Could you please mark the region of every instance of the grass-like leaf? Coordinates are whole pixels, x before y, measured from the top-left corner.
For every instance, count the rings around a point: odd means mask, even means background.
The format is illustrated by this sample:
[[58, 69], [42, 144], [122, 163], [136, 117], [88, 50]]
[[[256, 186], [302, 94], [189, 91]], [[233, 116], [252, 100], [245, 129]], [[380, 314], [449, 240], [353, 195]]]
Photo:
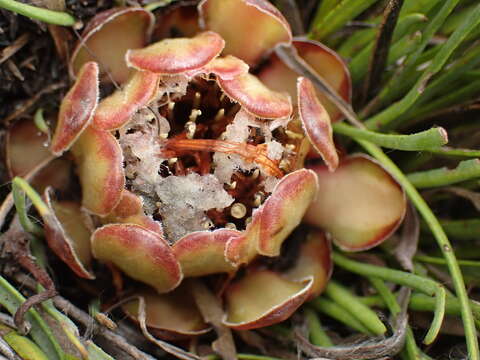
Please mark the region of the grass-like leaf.
[[442, 127], [431, 128], [431, 129], [414, 134], [407, 135], [385, 134], [362, 129], [359, 129], [344, 123], [337, 123], [333, 125], [334, 133], [342, 134], [354, 138], [366, 140], [383, 147], [400, 150], [411, 151], [420, 151], [433, 148], [437, 148], [447, 143], [448, 139], [446, 131]]
[[[415, 85], [407, 94], [403, 99], [393, 104], [385, 110], [374, 116], [365, 122], [366, 126], [371, 129], [378, 129], [388, 124], [410, 108], [421, 95], [429, 79], [441, 70], [453, 52], [462, 42], [468, 34], [480, 24], [480, 4], [469, 15], [462, 24], [441, 47], [440, 51], [436, 55], [431, 63], [424, 71], [422, 75]], [[439, 19], [438, 24], [433, 19], [428, 28], [434, 33], [445, 19]], [[448, 14], [450, 9], [447, 5], [455, 6], [458, 0], [452, 0], [446, 2], [442, 10], [445, 9], [445, 18]], [[423, 42], [428, 34], [425, 30]], [[415, 52], [412, 58], [417, 56]]]
[[[61, 347], [57, 341], [52, 331], [36, 310], [30, 309], [26, 314], [26, 319], [30, 322], [31, 326], [30, 335], [39, 347], [43, 350], [50, 360], [63, 360], [64, 353]], [[6, 308], [9, 313], [14, 314], [25, 299], [6, 279], [0, 276], [0, 303]]]

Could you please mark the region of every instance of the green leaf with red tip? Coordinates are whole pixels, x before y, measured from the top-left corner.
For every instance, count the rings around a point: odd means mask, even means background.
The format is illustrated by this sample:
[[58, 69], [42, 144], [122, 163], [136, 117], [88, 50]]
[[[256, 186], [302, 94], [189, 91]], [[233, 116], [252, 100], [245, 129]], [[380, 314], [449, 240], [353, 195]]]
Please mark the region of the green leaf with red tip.
[[72, 148], [82, 189], [82, 204], [89, 211], [100, 216], [104, 216], [110, 213], [117, 205], [121, 198], [125, 183], [125, 178], [123, 166], [123, 157], [121, 149], [115, 137], [107, 131], [97, 130], [89, 126], [82, 134]]
[[[98, 14], [89, 22], [82, 34], [82, 39], [77, 45], [73, 53], [69, 66], [71, 76], [74, 77], [79, 71], [82, 66], [89, 61], [95, 61], [99, 64], [103, 81], [109, 81], [114, 80], [115, 82], [122, 83], [128, 79], [130, 71], [126, 65], [125, 60], [125, 54], [128, 49], [134, 49], [144, 47], [149, 41], [153, 27], [154, 19], [152, 13], [139, 7], [129, 7], [127, 8], [116, 8], [105, 11]], [[106, 74], [109, 73], [112, 79]]]
[[[141, 296], [145, 299], [146, 311], [146, 324], [151, 332], [156, 336], [165, 340], [177, 340], [186, 337], [196, 336], [210, 331], [211, 327], [205, 323], [196, 305], [193, 297], [187, 286], [180, 286], [167, 294], [159, 294], [152, 289], [146, 288], [134, 294], [134, 296]], [[122, 305], [122, 308], [130, 318], [137, 322], [139, 301], [133, 300]]]
[[[352, 88], [350, 76], [348, 69], [340, 56], [330, 49], [319, 42], [307, 40], [294, 40], [292, 44], [296, 49], [300, 57], [318, 74], [347, 102], [351, 103], [351, 94]], [[287, 91], [291, 95], [295, 102], [297, 101], [296, 90], [297, 79], [298, 75], [280, 60], [277, 55], [272, 54], [267, 62], [258, 75], [261, 80], [269, 87], [277, 91]], [[342, 114], [331, 101], [326, 98], [321, 92], [317, 91], [317, 96], [330, 115], [331, 121], [335, 122], [343, 118]]]
[[138, 225], [132, 224], [109, 224], [98, 229], [93, 233], [92, 240], [92, 250], [94, 257], [103, 262], [112, 263], [119, 268], [126, 274], [132, 278], [142, 282], [151, 286], [159, 293], [165, 293], [170, 291], [177, 287], [182, 279], [182, 274], [180, 266], [167, 242], [159, 235]]
[[218, 273], [230, 273], [235, 272], [236, 267], [226, 259], [225, 254], [226, 244], [233, 238], [241, 236], [240, 232], [233, 230], [223, 229], [219, 229], [214, 231], [202, 231], [190, 233], [179, 240], [173, 245], [173, 252], [180, 264], [185, 277], [192, 277], [201, 276]]
[[54, 155], [58, 156], [70, 148], [89, 124], [98, 105], [99, 91], [99, 86], [98, 82], [99, 72], [98, 64], [94, 62], [87, 62], [82, 67], [79, 72], [75, 83], [63, 99], [60, 108], [56, 128], [52, 140], [50, 149]]
[[117, 223], [125, 223], [136, 224], [154, 232], [163, 237], [163, 228], [161, 224], [145, 214], [143, 208], [143, 203], [141, 198], [125, 189], [122, 194], [121, 200], [111, 213], [101, 219], [102, 224]]
[[236, 56], [247, 62], [250, 66], [254, 66], [279, 43], [290, 43], [292, 39], [291, 29], [288, 23], [278, 9], [265, 0], [203, 0], [199, 5], [200, 18], [201, 24], [204, 28], [218, 32], [226, 41], [224, 53]]
[[144, 48], [136, 50], [129, 50], [126, 55], [126, 61], [129, 67], [132, 67], [138, 70], [144, 70], [159, 74], [168, 75], [175, 75], [202, 68], [220, 54], [226, 42], [216, 33], [211, 31], [207, 31], [198, 34], [192, 38], [183, 38], [165, 39]]
[[333, 133], [329, 115], [317, 97], [315, 88], [311, 81], [306, 78], [300, 77], [297, 82], [298, 108], [301, 121], [305, 132], [313, 146], [321, 156], [324, 161], [327, 165], [330, 171], [334, 171], [338, 167], [339, 160], [336, 148], [333, 139]]
[[289, 317], [308, 299], [313, 282], [312, 278], [298, 282], [289, 280], [274, 272], [267, 270], [257, 270], [249, 273], [241, 279], [231, 284], [225, 291], [226, 303], [226, 318], [224, 322], [229, 327], [240, 330], [253, 329], [272, 325], [285, 320]]
[[13, 123], [11, 127], [7, 130], [6, 141], [6, 162], [9, 173], [11, 177], [20, 176], [24, 176], [41, 163], [53, 157], [46, 146], [48, 139], [47, 135], [39, 131], [32, 119], [23, 119]]
[[249, 73], [245, 73], [230, 80], [225, 80], [221, 78], [216, 79], [219, 85], [228, 97], [241, 105], [244, 110], [258, 117], [268, 119], [282, 118], [289, 117], [292, 112], [292, 105], [290, 97], [286, 94], [277, 92], [270, 89], [266, 86], [255, 76]]
[[252, 220], [241, 237], [234, 238], [227, 244], [226, 255], [229, 261], [235, 264], [249, 263], [257, 254], [273, 257], [279, 255], [282, 243], [299, 224], [318, 190], [317, 177], [313, 171], [302, 169], [293, 172], [283, 177], [264, 204], [253, 213]]
[[96, 278], [90, 269], [92, 260], [90, 241], [91, 232], [85, 224], [85, 216], [82, 212], [79, 204], [69, 201], [63, 201], [59, 202], [51, 200], [51, 189], [47, 188], [44, 193], [44, 199], [49, 209], [49, 213], [44, 215], [45, 236], [49, 247], [59, 258], [66, 263], [75, 274], [83, 278], [92, 279]]
[[308, 278], [313, 277], [313, 282], [310, 294], [309, 299], [313, 298], [321, 294], [325, 288], [332, 273], [333, 267], [333, 263], [331, 257], [331, 245], [324, 232], [317, 230], [310, 230], [307, 235], [305, 241], [301, 244], [299, 253], [292, 268], [288, 269], [283, 275], [287, 278], [294, 281], [300, 281]]
[[359, 251], [368, 249], [379, 244], [387, 238], [395, 231], [402, 221], [406, 210], [406, 198], [403, 189], [389, 173], [375, 161], [365, 155], [357, 155], [344, 158], [335, 172], [331, 173], [323, 166], [316, 166], [312, 168], [318, 175], [320, 190], [316, 199], [306, 213], [304, 221], [309, 224], [317, 226], [329, 232], [332, 236], [334, 242], [341, 248], [347, 251]]
[[157, 94], [159, 79], [159, 75], [146, 71], [135, 71], [124, 85], [122, 89], [117, 90], [111, 95], [101, 101], [93, 119], [92, 127], [104, 130], [115, 130], [125, 125], [131, 118], [133, 114], [153, 100]]

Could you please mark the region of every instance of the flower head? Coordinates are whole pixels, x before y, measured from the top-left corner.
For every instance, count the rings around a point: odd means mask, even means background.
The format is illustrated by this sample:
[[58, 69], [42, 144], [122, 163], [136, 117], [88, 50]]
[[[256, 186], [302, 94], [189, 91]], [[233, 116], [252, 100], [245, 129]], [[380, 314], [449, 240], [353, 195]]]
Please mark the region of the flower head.
[[[56, 227], [46, 230], [50, 247], [80, 276], [91, 279], [94, 275], [90, 266], [92, 258], [114, 266], [129, 277], [149, 286], [140, 291], [148, 301], [166, 311], [189, 291], [181, 285], [184, 278], [223, 274], [221, 291], [226, 303], [225, 324], [233, 328], [248, 329], [269, 325], [287, 319], [304, 301], [322, 292], [331, 272], [329, 241], [323, 232], [314, 231], [301, 243], [294, 264], [279, 272], [263, 259], [282, 256], [282, 245], [307, 214], [307, 222], [344, 236], [343, 222], [327, 216], [317, 216], [316, 212], [327, 213], [326, 205], [336, 207], [334, 189], [319, 197], [318, 173], [325, 178], [320, 183], [327, 186], [339, 164], [342, 170], [333, 181], [342, 181], [349, 173], [347, 162], [340, 163], [329, 122], [342, 119], [338, 110], [318, 92], [307, 78], [300, 78], [275, 55], [275, 47], [281, 44], [295, 47], [299, 55], [349, 102], [351, 96], [349, 75], [341, 59], [331, 50], [316, 42], [292, 38], [290, 27], [278, 10], [265, 0], [202, 0], [196, 10], [178, 7], [163, 15], [163, 21], [155, 28], [152, 13], [140, 8], [114, 9], [97, 15], [85, 29], [83, 39], [73, 53], [70, 70], [76, 81], [62, 102], [50, 148], [55, 156], [71, 150], [82, 189], [82, 206], [98, 224], [91, 235], [88, 226], [68, 227], [64, 212], [84, 223], [80, 206], [53, 200], [47, 188], [45, 196], [56, 215]], [[362, 233], [358, 244], [342, 243], [345, 248], [358, 249], [370, 246], [397, 227], [403, 215], [404, 195], [391, 176], [385, 194], [398, 196], [398, 210], [390, 214], [388, 232], [380, 221], [374, 242], [370, 233]], [[206, 324], [196, 321], [163, 324], [160, 315], [150, 312], [148, 325], [158, 330], [190, 335], [205, 332]], [[322, 158], [328, 171], [317, 165], [313, 170], [304, 168], [306, 156], [315, 152]], [[121, 87], [99, 100], [102, 87], [110, 81], [120, 83]], [[174, 29], [187, 34], [173, 38], [161, 38], [148, 45], [151, 35], [162, 36]], [[375, 164], [374, 178], [390, 176]], [[175, 312], [192, 312], [191, 305], [179, 305]], [[130, 303], [125, 310], [134, 317], [136, 307]], [[125, 34], [125, 41], [115, 41], [113, 35]], [[341, 191], [349, 191], [350, 182]]]

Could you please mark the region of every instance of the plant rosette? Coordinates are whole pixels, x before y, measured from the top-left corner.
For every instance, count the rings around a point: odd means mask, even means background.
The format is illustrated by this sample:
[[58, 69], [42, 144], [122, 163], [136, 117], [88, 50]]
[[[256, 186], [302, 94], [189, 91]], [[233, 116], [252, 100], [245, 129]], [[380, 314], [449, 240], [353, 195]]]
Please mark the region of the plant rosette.
[[[146, 300], [147, 326], [166, 339], [200, 334], [209, 330], [195, 304], [188, 286], [182, 284], [184, 278], [202, 278], [224, 302], [224, 324], [235, 329], [251, 329], [271, 325], [286, 319], [303, 303], [322, 292], [332, 272], [329, 237], [345, 251], [362, 251], [380, 243], [398, 227], [404, 217], [406, 201], [402, 188], [379, 164], [362, 154], [339, 158], [332, 134], [331, 121], [341, 121], [341, 113], [305, 78], [297, 76], [274, 52], [279, 44], [295, 47], [298, 54], [349, 103], [351, 89], [349, 73], [339, 55], [318, 42], [292, 38], [290, 27], [279, 11], [265, 0], [202, 0], [198, 6], [176, 6], [165, 9], [155, 18], [151, 12], [136, 7], [111, 9], [92, 18], [71, 57], [70, 73], [76, 80], [62, 101], [50, 147], [51, 153], [63, 159], [72, 157], [82, 190], [81, 204], [68, 199], [55, 200], [49, 187], [43, 193], [54, 217], [44, 220], [49, 247], [81, 278], [94, 279], [92, 261], [104, 263], [140, 283], [135, 291]], [[20, 124], [10, 128], [7, 147], [10, 171], [29, 171], [19, 164], [46, 141], [26, 124]], [[294, 255], [282, 251], [282, 245], [302, 220], [316, 227], [300, 240]], [[122, 308], [134, 319], [138, 314], [138, 302], [130, 301]], [[99, 98], [110, 81], [121, 85], [109, 95]], [[284, 257], [291, 258], [287, 267], [274, 265]], [[53, 188], [59, 175], [49, 171], [42, 179], [51, 175]]]

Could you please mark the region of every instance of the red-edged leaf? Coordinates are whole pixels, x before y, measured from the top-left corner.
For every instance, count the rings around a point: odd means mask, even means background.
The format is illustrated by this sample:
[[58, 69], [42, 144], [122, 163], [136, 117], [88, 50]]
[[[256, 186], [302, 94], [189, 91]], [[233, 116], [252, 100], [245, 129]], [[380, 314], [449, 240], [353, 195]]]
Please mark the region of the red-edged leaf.
[[293, 314], [297, 308], [305, 302], [309, 296], [313, 282], [312, 278], [299, 282], [289, 280], [274, 272], [267, 270], [258, 270], [249, 273], [241, 279], [233, 283], [225, 291], [227, 308], [226, 309], [227, 316], [224, 322], [227, 326], [240, 330], [245, 330], [268, 326], [283, 321]]
[[145, 106], [155, 97], [158, 87], [159, 75], [146, 71], [135, 71], [131, 76], [122, 89], [116, 91], [111, 95], [101, 101], [93, 119], [92, 127], [104, 130], [115, 130], [125, 125], [131, 118], [133, 114], [141, 108]]
[[[298, 39], [292, 42], [300, 56], [318, 74], [347, 102], [351, 102], [352, 85], [348, 68], [338, 54], [321, 43], [315, 41]], [[297, 101], [296, 91], [297, 73], [292, 70], [288, 67], [273, 53], [265, 66], [263, 66], [258, 76], [269, 87], [277, 91], [286, 91], [291, 95], [295, 102]], [[318, 91], [317, 96], [322, 104], [328, 112], [333, 123], [343, 118], [342, 114], [330, 100], [320, 92]]]
[[245, 231], [243, 236], [231, 239], [227, 245], [226, 256], [232, 263], [237, 264], [248, 263], [258, 254], [274, 257], [280, 255], [280, 249], [283, 242], [300, 223], [302, 218], [316, 194], [318, 189], [317, 178], [314, 172], [305, 169], [301, 169], [291, 173], [282, 178], [264, 204], [253, 213], [253, 219]]
[[220, 229], [213, 231], [201, 231], [192, 233], [185, 236], [176, 242], [173, 246], [173, 251], [180, 264], [185, 277], [200, 276], [217, 273], [231, 273], [235, 271], [236, 267], [227, 260], [225, 256], [225, 250], [227, 242], [234, 238], [241, 236], [241, 232], [225, 229]]
[[95, 214], [102, 216], [109, 214], [116, 206], [119, 202], [121, 198], [125, 183], [125, 178], [123, 166], [123, 157], [121, 149], [117, 141], [113, 135], [108, 132], [94, 129], [89, 127], [82, 134], [72, 149], [77, 166], [78, 173], [82, 187], [82, 204], [86, 209]]
[[298, 107], [300, 116], [305, 132], [313, 146], [318, 152], [327, 165], [330, 171], [334, 171], [338, 167], [339, 159], [333, 139], [333, 133], [328, 113], [323, 106], [316, 95], [316, 91], [311, 81], [305, 78], [300, 77], [297, 84], [298, 102]]
[[51, 144], [51, 150], [54, 155], [58, 156], [70, 148], [89, 124], [92, 118], [98, 104], [99, 90], [98, 78], [99, 74], [99, 69], [97, 63], [93, 62], [87, 62], [82, 67], [79, 72], [75, 83], [63, 99], [60, 108], [56, 127]]
[[[166, 294], [159, 294], [152, 289], [148, 288], [143, 289], [135, 293], [136, 296], [141, 296], [145, 299], [146, 311], [146, 324], [151, 332], [156, 336], [166, 340], [176, 340], [187, 337], [199, 335], [207, 332], [211, 329], [209, 325], [205, 323], [196, 305], [193, 297], [188, 287], [183, 285]], [[125, 311], [127, 315], [135, 321], [138, 321], [138, 300], [133, 300], [122, 305], [122, 309]]]
[[309, 299], [319, 295], [325, 288], [332, 273], [333, 267], [333, 263], [331, 257], [331, 245], [324, 232], [316, 230], [308, 231], [305, 241], [301, 245], [299, 254], [293, 267], [287, 270], [284, 274], [285, 277], [294, 281], [300, 281], [308, 278], [313, 277], [313, 283]]
[[177, 287], [182, 279], [182, 274], [180, 266], [167, 242], [159, 235], [138, 225], [130, 224], [113, 224], [103, 226], [94, 232], [92, 238], [92, 250], [94, 257], [103, 262], [112, 263], [123, 271], [127, 275], [135, 279], [151, 286], [159, 293], [165, 293], [170, 291]]
[[216, 33], [211, 31], [207, 31], [199, 34], [192, 38], [183, 38], [165, 39], [151, 45], [142, 49], [128, 51], [126, 55], [126, 60], [128, 65], [138, 70], [145, 70], [160, 74], [169, 75], [184, 73], [190, 71], [201, 68], [211, 61], [221, 53], [225, 44], [224, 40]]
[[107, 74], [107, 71], [115, 82], [121, 83], [127, 80], [130, 72], [126, 65], [124, 57], [127, 50], [144, 47], [149, 41], [153, 27], [154, 18], [152, 13], [140, 7], [129, 7], [127, 8], [115, 8], [107, 10], [96, 15], [88, 24], [83, 31], [81, 41], [77, 44], [70, 61], [69, 68], [71, 77], [75, 77], [83, 65], [90, 61], [96, 61], [100, 66], [102, 81], [112, 81]]
[[316, 166], [312, 168], [318, 176], [320, 190], [317, 197], [305, 215], [304, 222], [323, 228], [331, 234], [335, 243], [344, 250], [351, 251], [359, 251], [368, 249], [379, 244], [395, 231], [403, 219], [406, 209], [406, 199], [404, 191], [395, 179], [382, 167], [375, 161], [365, 155], [358, 155], [344, 158], [335, 172], [331, 173], [325, 166]]
[[230, 80], [225, 80], [221, 78], [217, 79], [218, 83], [227, 96], [241, 105], [243, 109], [256, 116], [262, 118], [271, 119], [289, 117], [292, 112], [292, 105], [290, 97], [288, 95], [271, 90], [266, 86], [255, 76], [248, 73], [246, 73]]
[[288, 23], [277, 8], [265, 0], [203, 0], [198, 7], [201, 18], [201, 24], [204, 28], [218, 32], [226, 41], [224, 53], [236, 56], [247, 62], [251, 66], [258, 64], [262, 57], [269, 52], [279, 43], [290, 43], [292, 39], [291, 29]]
[[50, 194], [51, 190], [47, 188], [44, 193], [44, 197], [51, 213], [44, 216], [45, 230], [46, 239], [50, 249], [68, 265], [75, 274], [83, 278], [92, 279], [96, 278], [90, 269], [92, 259], [90, 241], [90, 231], [84, 222], [85, 218], [81, 210], [80, 204], [67, 201], [57, 202], [52, 200]]
[[18, 176], [24, 176], [41, 163], [48, 160], [52, 156], [47, 146], [48, 139], [47, 135], [39, 131], [31, 119], [23, 119], [13, 123], [11, 127], [7, 130], [6, 137], [6, 162], [9, 173], [11, 177]]

